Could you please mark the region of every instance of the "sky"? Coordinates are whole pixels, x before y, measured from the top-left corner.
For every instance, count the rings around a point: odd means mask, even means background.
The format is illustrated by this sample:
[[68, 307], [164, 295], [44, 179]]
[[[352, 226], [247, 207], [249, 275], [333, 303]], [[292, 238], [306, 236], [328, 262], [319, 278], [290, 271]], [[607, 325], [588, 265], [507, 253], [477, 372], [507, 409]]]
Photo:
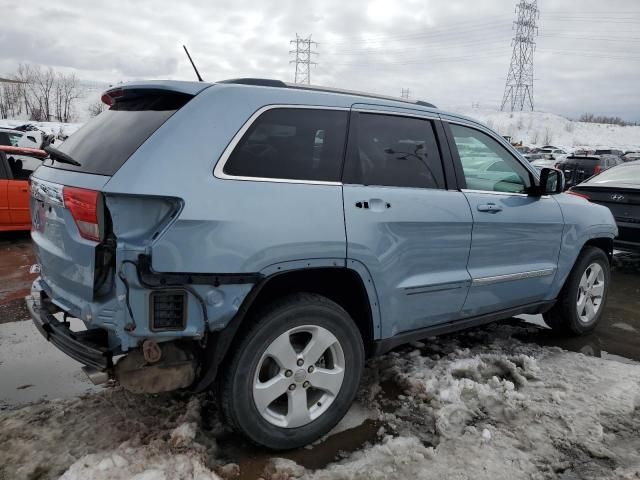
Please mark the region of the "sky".
[[[402, 89], [409, 89], [410, 98], [424, 100], [451, 110], [469, 109], [473, 103], [483, 108], [499, 108], [512, 53], [512, 42], [516, 0], [319, 0], [312, 2], [305, 0], [182, 0], [112, 0], [105, 2], [78, 0], [31, 0], [27, 2], [11, 2], [10, 22], [7, 17], [0, 32], [0, 77], [10, 75], [20, 63], [34, 63], [74, 72], [83, 80], [110, 83], [139, 79], [196, 79], [181, 46], [186, 43], [205, 81], [242, 77], [261, 77], [293, 81], [294, 71], [290, 42], [297, 34], [318, 42], [310, 78], [313, 84], [400, 96]], [[640, 122], [640, 0], [539, 0], [538, 34], [534, 62], [534, 109], [576, 118], [584, 112], [617, 116]]]

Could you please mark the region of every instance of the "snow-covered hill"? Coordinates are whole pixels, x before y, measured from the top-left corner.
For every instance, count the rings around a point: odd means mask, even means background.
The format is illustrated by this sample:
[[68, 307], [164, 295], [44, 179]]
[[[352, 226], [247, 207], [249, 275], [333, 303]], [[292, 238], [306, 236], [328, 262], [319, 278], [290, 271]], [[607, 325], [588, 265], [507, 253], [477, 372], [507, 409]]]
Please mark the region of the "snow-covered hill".
[[[609, 147], [624, 150], [640, 150], [640, 126], [623, 126], [579, 122], [570, 120], [557, 114], [538, 112], [516, 112], [512, 113], [483, 109], [451, 109], [452, 111], [460, 113], [482, 122], [502, 135], [510, 136], [514, 142], [522, 142], [526, 145], [535, 145], [539, 146], [551, 144], [571, 150], [578, 147]], [[89, 118], [88, 105], [98, 100], [101, 89], [96, 87], [92, 91], [87, 90], [87, 95], [77, 107], [79, 123], [64, 124], [59, 122], [29, 122], [50, 133], [58, 134], [61, 128], [66, 135], [73, 133]], [[0, 120], [0, 126], [15, 126], [27, 123], [27, 120]]]
[[502, 135], [511, 136], [512, 141], [535, 145], [544, 145], [548, 144], [570, 148], [584, 146], [603, 146], [619, 148], [623, 150], [634, 150], [640, 148], [640, 126], [623, 126], [589, 123], [573, 121], [556, 114], [540, 112], [504, 112], [482, 109], [458, 110], [458, 112], [482, 122]]

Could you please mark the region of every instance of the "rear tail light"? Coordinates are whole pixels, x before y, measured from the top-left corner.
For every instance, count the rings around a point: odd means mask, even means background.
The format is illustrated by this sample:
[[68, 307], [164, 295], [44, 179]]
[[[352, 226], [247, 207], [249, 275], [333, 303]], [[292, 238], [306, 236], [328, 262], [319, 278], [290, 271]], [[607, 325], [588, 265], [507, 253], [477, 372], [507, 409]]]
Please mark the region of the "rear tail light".
[[95, 241], [101, 241], [98, 214], [98, 200], [99, 192], [93, 190], [64, 186], [63, 193], [65, 207], [69, 210], [78, 228], [80, 234], [83, 238]]
[[600, 164], [596, 165], [594, 170], [593, 175], [597, 175], [597, 174], [601, 173], [602, 170], [600, 165], [598, 165]]
[[582, 193], [577, 192], [573, 190], [567, 190], [565, 193], [579, 197], [583, 198], [589, 201], [591, 197], [589, 195]]
[[104, 93], [101, 97], [101, 101], [106, 104], [106, 105], [111, 106], [115, 103], [116, 99], [124, 96], [124, 91], [121, 89], [117, 89], [115, 90], [111, 90]]

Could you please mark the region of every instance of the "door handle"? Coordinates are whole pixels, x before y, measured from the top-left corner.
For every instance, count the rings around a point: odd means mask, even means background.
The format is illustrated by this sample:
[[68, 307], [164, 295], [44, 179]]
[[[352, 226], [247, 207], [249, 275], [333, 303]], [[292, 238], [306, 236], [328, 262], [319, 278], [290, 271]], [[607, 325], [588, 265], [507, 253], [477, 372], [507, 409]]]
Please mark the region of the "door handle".
[[497, 213], [503, 210], [502, 209], [501, 207], [493, 203], [489, 203], [487, 204], [481, 204], [477, 206], [477, 210], [481, 212]]
[[367, 201], [359, 201], [355, 203], [356, 208], [369, 209], [373, 211], [383, 211], [387, 209], [391, 208], [391, 204], [380, 199], [371, 199]]

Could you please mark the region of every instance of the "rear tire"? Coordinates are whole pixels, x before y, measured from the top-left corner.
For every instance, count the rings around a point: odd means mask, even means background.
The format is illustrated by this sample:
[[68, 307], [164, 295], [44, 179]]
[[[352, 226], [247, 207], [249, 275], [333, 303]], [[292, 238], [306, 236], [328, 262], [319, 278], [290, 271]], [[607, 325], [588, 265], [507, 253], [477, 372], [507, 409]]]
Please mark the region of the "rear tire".
[[332, 301], [317, 294], [304, 293], [285, 297], [257, 314], [239, 342], [233, 346], [233, 355], [223, 368], [220, 384], [220, 402], [223, 414], [230, 425], [257, 444], [275, 450], [298, 448], [313, 442], [330, 431], [346, 414], [356, 395], [364, 365], [364, 348], [361, 335], [356, 325], [344, 309]]
[[546, 322], [553, 330], [572, 335], [584, 335], [594, 330], [602, 316], [606, 302], [610, 281], [610, 264], [607, 255], [599, 248], [587, 246], [581, 252], [553, 308], [542, 316]]

